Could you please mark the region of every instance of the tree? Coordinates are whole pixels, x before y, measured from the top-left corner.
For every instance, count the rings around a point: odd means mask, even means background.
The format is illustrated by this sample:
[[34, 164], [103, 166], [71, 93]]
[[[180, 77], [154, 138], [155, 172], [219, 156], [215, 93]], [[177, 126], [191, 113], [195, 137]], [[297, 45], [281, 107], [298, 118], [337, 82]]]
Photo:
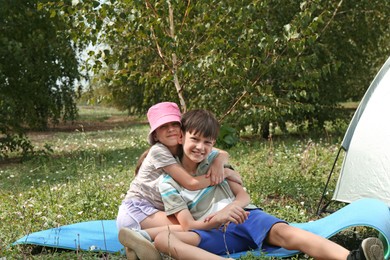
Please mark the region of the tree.
[[120, 108], [127, 109], [133, 113], [143, 113], [151, 104], [164, 100], [176, 101], [186, 108], [202, 107], [214, 111], [223, 121], [243, 130], [251, 127], [256, 133], [269, 122], [283, 123], [289, 120], [299, 125], [309, 122], [312, 127], [322, 126], [326, 120], [333, 120], [337, 114], [337, 104], [349, 98], [360, 98], [373, 76], [378, 67], [384, 59], [389, 47], [386, 42], [389, 38], [388, 18], [390, 10], [388, 1], [357, 0], [352, 2], [319, 0], [305, 1], [270, 0], [264, 1], [245, 0], [241, 1], [149, 1], [129, 0], [125, 1], [79, 2], [73, 7], [82, 11], [95, 26], [99, 36], [98, 40], [111, 47], [105, 52], [96, 53], [96, 60], [103, 60], [107, 67], [93, 66], [96, 71], [104, 70], [106, 86], [113, 95], [113, 99]]
[[74, 47], [67, 34], [68, 28], [58, 17], [43, 9], [38, 10], [39, 0], [26, 1], [22, 0], [1, 0], [0, 23], [0, 132], [3, 136], [0, 140], [0, 155], [12, 150], [24, 150], [33, 148], [24, 137], [26, 128], [45, 128], [50, 121], [56, 123], [61, 119], [74, 119], [77, 113], [75, 102], [76, 95], [75, 80], [79, 79], [78, 64]]

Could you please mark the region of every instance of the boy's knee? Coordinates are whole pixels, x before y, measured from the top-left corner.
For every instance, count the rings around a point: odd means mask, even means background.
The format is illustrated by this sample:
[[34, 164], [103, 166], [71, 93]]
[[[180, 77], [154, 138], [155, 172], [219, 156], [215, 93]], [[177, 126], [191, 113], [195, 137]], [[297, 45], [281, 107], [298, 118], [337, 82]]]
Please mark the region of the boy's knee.
[[154, 240], [154, 244], [157, 250], [158, 250], [161, 252], [165, 252], [166, 248], [167, 248], [169, 236], [171, 236], [173, 235], [172, 232], [168, 231], [164, 231], [159, 233], [158, 233]]
[[279, 246], [285, 246], [294, 236], [294, 227], [291, 226], [285, 223], [276, 223], [270, 230], [267, 238], [268, 242], [274, 245]]

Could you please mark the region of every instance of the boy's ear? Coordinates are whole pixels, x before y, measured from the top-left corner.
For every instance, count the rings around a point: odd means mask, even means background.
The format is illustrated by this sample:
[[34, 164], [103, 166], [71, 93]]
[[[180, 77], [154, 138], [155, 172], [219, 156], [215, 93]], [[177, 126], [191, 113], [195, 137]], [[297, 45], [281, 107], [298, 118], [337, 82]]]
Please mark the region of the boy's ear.
[[183, 144], [183, 131], [180, 131], [180, 135], [178, 139], [178, 144]]

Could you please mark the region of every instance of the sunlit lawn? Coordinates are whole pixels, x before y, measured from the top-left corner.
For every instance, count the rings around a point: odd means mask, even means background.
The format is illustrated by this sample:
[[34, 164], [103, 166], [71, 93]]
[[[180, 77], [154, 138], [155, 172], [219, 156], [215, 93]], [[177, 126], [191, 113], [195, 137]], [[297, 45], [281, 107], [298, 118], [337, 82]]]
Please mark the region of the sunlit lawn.
[[[94, 254], [86, 252], [50, 251], [39, 248], [22, 246], [9, 247], [12, 242], [29, 233], [62, 225], [91, 220], [112, 219], [116, 217], [117, 209], [133, 177], [134, 167], [139, 155], [148, 147], [146, 140], [148, 126], [142, 123], [137, 123], [102, 131], [93, 131], [53, 132], [44, 138], [38, 138], [34, 142], [42, 147], [46, 144], [52, 148], [52, 154], [38, 156], [22, 163], [2, 164], [0, 170], [0, 256], [9, 259], [90, 259], [106, 258], [113, 259], [124, 259], [123, 256], [110, 254], [106, 255]], [[279, 136], [274, 136], [272, 141], [253, 137], [244, 139], [236, 146], [228, 150], [233, 165], [242, 174], [246, 187], [254, 202], [270, 213], [291, 222], [305, 222], [316, 218], [315, 212], [327, 178], [337, 152], [341, 138], [328, 133], [322, 138]], [[99, 113], [83, 107], [80, 115], [87, 121], [90, 115], [94, 120], [105, 120], [113, 115], [127, 116], [113, 110], [111, 114], [104, 110]], [[351, 246], [356, 244], [350, 240], [352, 235], [348, 234], [344, 237], [338, 238], [341, 242]], [[330, 195], [337, 179], [337, 174], [331, 180], [329, 191]]]

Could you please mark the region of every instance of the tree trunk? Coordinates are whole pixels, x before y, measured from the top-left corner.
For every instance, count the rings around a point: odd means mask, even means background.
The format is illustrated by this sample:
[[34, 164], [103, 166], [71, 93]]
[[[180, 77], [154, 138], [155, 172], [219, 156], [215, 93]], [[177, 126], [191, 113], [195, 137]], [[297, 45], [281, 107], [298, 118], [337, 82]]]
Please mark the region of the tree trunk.
[[[175, 53], [172, 53], [172, 72], [174, 80], [174, 84], [179, 98], [182, 112], [183, 113], [187, 111], [186, 104], [183, 95], [183, 90], [181, 86], [180, 85], [177, 73], [177, 57]], [[174, 24], [173, 19], [173, 9], [171, 4], [169, 0], [168, 2], [169, 10], [170, 31], [170, 35], [173, 40], [174, 40], [175, 36]]]

